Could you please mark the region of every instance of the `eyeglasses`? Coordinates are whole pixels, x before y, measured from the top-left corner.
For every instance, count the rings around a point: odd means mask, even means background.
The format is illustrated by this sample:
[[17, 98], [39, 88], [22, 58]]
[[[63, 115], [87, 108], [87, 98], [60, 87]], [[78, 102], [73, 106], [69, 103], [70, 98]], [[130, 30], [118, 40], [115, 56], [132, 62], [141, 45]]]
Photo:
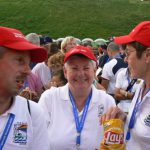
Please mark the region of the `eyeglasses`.
[[128, 51], [127, 49], [125, 50], [126, 58], [128, 58], [132, 52], [137, 51], [135, 50]]

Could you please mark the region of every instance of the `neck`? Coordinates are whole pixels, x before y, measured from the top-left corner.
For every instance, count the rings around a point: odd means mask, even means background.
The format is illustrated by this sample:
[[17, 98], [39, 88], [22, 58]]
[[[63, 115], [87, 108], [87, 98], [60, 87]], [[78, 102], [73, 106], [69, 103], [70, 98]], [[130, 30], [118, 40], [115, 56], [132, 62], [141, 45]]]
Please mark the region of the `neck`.
[[89, 95], [91, 91], [91, 89], [90, 89], [85, 92], [81, 91], [83, 92], [78, 92], [80, 91], [76, 92], [75, 91], [70, 89], [71, 92], [73, 96], [78, 110], [81, 111], [82, 111], [83, 107], [84, 108], [87, 98]]
[[0, 100], [0, 115], [4, 113], [11, 107], [12, 103], [12, 98], [6, 98], [8, 99], [1, 97]]

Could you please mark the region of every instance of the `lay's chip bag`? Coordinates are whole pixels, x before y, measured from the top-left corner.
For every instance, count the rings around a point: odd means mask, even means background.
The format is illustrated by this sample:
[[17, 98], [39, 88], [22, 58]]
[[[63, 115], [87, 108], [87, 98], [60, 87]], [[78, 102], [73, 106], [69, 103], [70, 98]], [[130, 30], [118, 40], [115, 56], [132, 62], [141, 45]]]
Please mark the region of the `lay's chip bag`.
[[104, 127], [104, 138], [101, 143], [100, 148], [101, 146], [100, 150], [125, 150], [124, 137], [124, 124], [122, 120], [118, 119], [112, 119], [108, 121], [105, 121], [103, 125]]

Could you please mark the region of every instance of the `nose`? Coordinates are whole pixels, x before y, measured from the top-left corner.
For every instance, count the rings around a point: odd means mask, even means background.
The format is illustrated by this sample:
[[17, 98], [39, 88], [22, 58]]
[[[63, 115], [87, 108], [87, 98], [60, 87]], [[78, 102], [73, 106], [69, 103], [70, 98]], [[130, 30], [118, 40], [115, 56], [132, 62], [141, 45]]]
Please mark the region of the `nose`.
[[129, 57], [125, 56], [124, 61], [126, 63], [128, 63], [128, 58]]
[[84, 74], [84, 71], [85, 70], [81, 69], [78, 71], [78, 74], [81, 78]]
[[31, 73], [31, 70], [29, 65], [27, 64], [25, 64], [23, 68], [23, 72], [28, 75]]

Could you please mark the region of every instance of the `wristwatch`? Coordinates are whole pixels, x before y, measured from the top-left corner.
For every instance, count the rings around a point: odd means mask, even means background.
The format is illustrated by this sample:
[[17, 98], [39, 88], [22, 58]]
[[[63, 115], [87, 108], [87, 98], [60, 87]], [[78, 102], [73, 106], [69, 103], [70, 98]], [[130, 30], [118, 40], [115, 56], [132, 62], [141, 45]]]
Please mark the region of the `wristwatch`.
[[128, 94], [128, 93], [129, 92], [125, 91], [124, 95], [127, 99]]

